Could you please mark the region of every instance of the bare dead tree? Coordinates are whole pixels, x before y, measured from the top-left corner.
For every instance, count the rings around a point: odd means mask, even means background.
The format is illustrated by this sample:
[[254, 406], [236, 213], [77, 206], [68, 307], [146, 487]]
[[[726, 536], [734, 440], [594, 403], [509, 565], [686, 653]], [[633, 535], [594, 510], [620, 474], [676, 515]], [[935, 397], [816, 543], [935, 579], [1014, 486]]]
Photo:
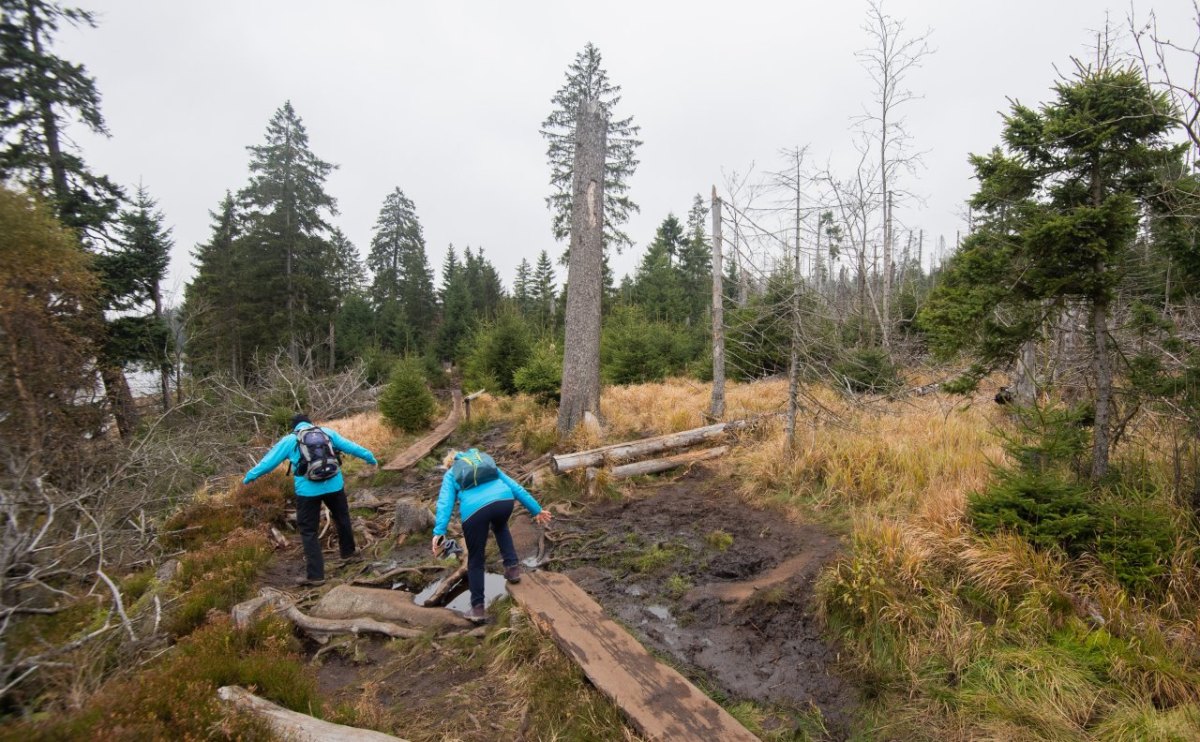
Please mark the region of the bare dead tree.
[[881, 210], [883, 271], [879, 306], [881, 341], [885, 350], [891, 350], [891, 297], [894, 275], [894, 243], [893, 206], [899, 194], [901, 201], [904, 195], [896, 186], [902, 171], [912, 171], [920, 157], [910, 151], [911, 137], [899, 112], [902, 107], [919, 97], [905, 87], [905, 79], [932, 51], [928, 44], [930, 30], [915, 36], [907, 35], [904, 20], [885, 14], [882, 0], [870, 0], [864, 29], [871, 45], [857, 53], [873, 84], [872, 106], [859, 120], [858, 125], [871, 136], [878, 164], [879, 199], [878, 205]]
[[1131, 9], [1126, 21], [1136, 49], [1136, 58], [1148, 83], [1153, 87], [1165, 92], [1172, 105], [1172, 110], [1163, 112], [1171, 117], [1185, 132], [1190, 142], [1188, 161], [1194, 165], [1200, 155], [1200, 2], [1192, 1], [1192, 22], [1189, 30], [1192, 37], [1189, 42], [1170, 39], [1159, 27], [1157, 15], [1152, 8], [1144, 22], [1137, 19], [1135, 10]]

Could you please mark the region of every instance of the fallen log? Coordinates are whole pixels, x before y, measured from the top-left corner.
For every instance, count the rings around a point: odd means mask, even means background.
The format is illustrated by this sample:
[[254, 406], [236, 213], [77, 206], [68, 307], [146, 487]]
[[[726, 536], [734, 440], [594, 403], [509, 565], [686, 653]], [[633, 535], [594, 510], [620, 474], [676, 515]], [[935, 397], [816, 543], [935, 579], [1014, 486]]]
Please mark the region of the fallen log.
[[375, 731], [356, 728], [324, 721], [304, 714], [286, 709], [251, 693], [240, 686], [225, 686], [218, 689], [217, 693], [221, 701], [232, 707], [262, 719], [278, 737], [299, 742], [407, 742], [400, 738]]
[[452, 409], [450, 413], [435, 429], [402, 452], [382, 468], [389, 471], [400, 471], [409, 468], [428, 455], [440, 444], [453, 433], [462, 418], [464, 405], [462, 392], [455, 389], [452, 393]]
[[658, 473], [682, 466], [722, 456], [729, 451], [729, 446], [719, 446], [714, 448], [693, 451], [668, 457], [637, 462], [612, 468], [608, 473], [611, 478], [616, 480], [625, 479], [636, 476]]
[[339, 585], [328, 592], [309, 610], [312, 617], [326, 619], [348, 619], [364, 617], [386, 622], [399, 622], [421, 628], [469, 628], [473, 625], [455, 612], [443, 608], [417, 606], [413, 601], [413, 595], [407, 592], [365, 587], [355, 587], [347, 585]]
[[298, 627], [317, 639], [326, 639], [331, 636], [341, 634], [379, 633], [392, 638], [416, 638], [423, 635], [424, 631], [420, 629], [402, 627], [395, 624], [364, 617], [344, 619], [322, 619], [305, 614], [293, 605], [289, 605], [280, 612]]
[[671, 434], [634, 441], [620, 443], [583, 451], [556, 455], [550, 459], [555, 472], [560, 474], [581, 468], [607, 466], [642, 458], [665, 451], [692, 446], [720, 438], [728, 433], [745, 427], [755, 422], [755, 418], [721, 423]]

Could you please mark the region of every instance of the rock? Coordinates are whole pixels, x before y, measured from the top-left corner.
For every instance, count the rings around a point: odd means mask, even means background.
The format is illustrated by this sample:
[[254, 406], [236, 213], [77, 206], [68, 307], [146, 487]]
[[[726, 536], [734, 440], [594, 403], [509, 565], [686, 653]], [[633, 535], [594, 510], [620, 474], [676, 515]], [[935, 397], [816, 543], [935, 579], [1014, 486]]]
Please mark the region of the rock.
[[396, 504], [393, 532], [393, 536], [397, 537], [419, 533], [433, 528], [435, 520], [432, 511], [425, 505], [410, 498], [401, 498]]
[[364, 489], [353, 493], [348, 504], [351, 509], [361, 508], [370, 509], [377, 509], [386, 506], [386, 500], [380, 497], [374, 489]]
[[171, 581], [178, 573], [181, 567], [179, 560], [175, 559], [171, 559], [161, 565], [156, 572], [156, 579], [161, 585]]
[[445, 609], [420, 607], [413, 603], [413, 595], [408, 592], [340, 585], [325, 594], [309, 613], [314, 617], [329, 619], [343, 619], [368, 617], [383, 621], [394, 622], [425, 628], [451, 628], [468, 627], [472, 624], [456, 613]]

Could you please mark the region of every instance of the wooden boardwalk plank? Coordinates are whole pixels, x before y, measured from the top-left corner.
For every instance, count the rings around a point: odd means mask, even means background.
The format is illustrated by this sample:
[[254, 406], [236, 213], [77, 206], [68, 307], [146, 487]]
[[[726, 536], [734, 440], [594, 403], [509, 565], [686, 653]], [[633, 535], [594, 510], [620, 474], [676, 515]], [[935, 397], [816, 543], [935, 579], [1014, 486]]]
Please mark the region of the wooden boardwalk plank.
[[617, 704], [640, 733], [654, 742], [696, 742], [702, 740], [720, 740], [724, 742], [753, 742], [758, 739], [720, 706], [673, 669], [656, 660], [644, 647], [619, 625], [605, 616], [600, 606], [565, 575], [547, 572], [526, 573], [520, 583], [509, 586], [509, 590], [531, 617], [582, 669], [593, 685]]
[[409, 468], [428, 455], [441, 443], [451, 435], [457, 427], [462, 417], [463, 409], [463, 396], [460, 390], [453, 390], [452, 395], [453, 404], [451, 412], [435, 429], [403, 451], [382, 468], [389, 471], [399, 471]]

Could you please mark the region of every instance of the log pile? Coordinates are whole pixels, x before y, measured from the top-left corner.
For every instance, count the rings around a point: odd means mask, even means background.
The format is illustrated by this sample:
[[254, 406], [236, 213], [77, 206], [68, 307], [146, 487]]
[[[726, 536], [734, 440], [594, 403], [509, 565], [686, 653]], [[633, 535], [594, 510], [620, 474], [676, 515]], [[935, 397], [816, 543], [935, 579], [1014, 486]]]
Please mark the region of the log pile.
[[604, 480], [618, 480], [666, 471], [724, 455], [730, 448], [726, 445], [719, 445], [709, 448], [702, 448], [656, 458], [649, 458], [659, 454], [721, 441], [734, 432], [745, 428], [758, 421], [751, 419], [719, 423], [670, 434], [609, 445], [587, 450], [556, 455], [550, 458], [550, 467], [558, 474], [584, 469], [586, 479], [592, 487]]

